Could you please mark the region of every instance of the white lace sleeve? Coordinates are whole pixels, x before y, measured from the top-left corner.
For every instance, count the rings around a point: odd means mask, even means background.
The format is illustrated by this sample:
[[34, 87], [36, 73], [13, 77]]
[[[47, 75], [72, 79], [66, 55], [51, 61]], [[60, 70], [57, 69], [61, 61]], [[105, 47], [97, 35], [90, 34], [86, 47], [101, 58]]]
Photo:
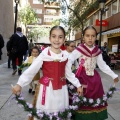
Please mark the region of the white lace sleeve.
[[76, 50], [74, 50], [70, 55], [68, 59], [68, 61], [66, 65], [66, 77], [73, 85], [77, 87], [77, 88], [81, 86], [80, 82], [79, 81], [75, 76], [76, 75], [72, 72], [71, 68], [73, 63], [76, 59], [80, 57], [81, 54], [79, 54], [81, 53]]

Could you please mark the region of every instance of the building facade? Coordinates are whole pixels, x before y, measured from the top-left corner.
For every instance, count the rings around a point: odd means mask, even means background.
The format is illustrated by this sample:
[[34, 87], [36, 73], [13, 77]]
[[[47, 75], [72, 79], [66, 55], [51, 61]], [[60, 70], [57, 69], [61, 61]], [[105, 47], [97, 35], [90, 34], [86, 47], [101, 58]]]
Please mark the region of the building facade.
[[[114, 45], [117, 45], [117, 51], [115, 52], [120, 52], [120, 0], [106, 0], [105, 9], [106, 9], [103, 15], [102, 14], [102, 19], [108, 22], [109, 23], [105, 26], [102, 26], [102, 37], [101, 46], [105, 43], [103, 42], [107, 42], [111, 52], [114, 51], [113, 48]], [[100, 32], [100, 26], [98, 25], [96, 25], [96, 21], [97, 19], [100, 20], [100, 11], [98, 6], [98, 9], [92, 12], [87, 18], [88, 20], [87, 25], [92, 25], [96, 28], [98, 33]], [[76, 34], [76, 39], [79, 38], [81, 33], [80, 32]], [[99, 33], [98, 35], [98, 41], [99, 39]], [[94, 2], [96, 1], [91, 1]]]
[[0, 64], [6, 61], [7, 61], [7, 57], [6, 44], [10, 36], [13, 34], [14, 30], [14, 14], [13, 5], [13, 1], [9, 0], [5, 0], [4, 2], [4, 0], [0, 0], [0, 17], [1, 15], [0, 20], [0, 32], [3, 36], [5, 43], [5, 45], [3, 49], [2, 50], [3, 54], [2, 55], [2, 60], [0, 60]]
[[31, 4], [30, 5], [35, 11], [37, 15], [38, 19], [38, 23], [37, 24], [41, 26], [41, 25], [47, 27], [51, 27], [52, 21], [53, 21], [60, 18], [60, 4], [57, 2], [51, 2], [43, 4], [43, 3], [38, 0], [29, 0], [27, 1]]
[[[38, 19], [38, 23], [37, 21], [36, 25], [28, 25], [27, 27], [29, 31], [33, 29], [34, 27], [40, 29], [47, 29], [49, 31], [52, 26], [52, 22], [57, 19], [60, 19], [60, 3], [54, 0], [54, 2], [49, 2], [43, 3], [38, 0], [28, 0], [28, 1], [30, 5], [34, 10], [36, 12]], [[35, 41], [35, 42], [40, 43], [50, 43], [49, 40], [49, 39], [48, 35], [44, 36], [40, 36], [40, 33], [39, 35]], [[29, 35], [29, 32], [28, 33]]]

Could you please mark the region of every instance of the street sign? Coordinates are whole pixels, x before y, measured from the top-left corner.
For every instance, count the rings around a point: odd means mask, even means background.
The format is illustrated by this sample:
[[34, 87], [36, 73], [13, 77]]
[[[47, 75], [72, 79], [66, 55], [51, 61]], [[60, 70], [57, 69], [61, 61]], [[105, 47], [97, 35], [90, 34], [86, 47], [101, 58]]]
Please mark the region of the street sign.
[[[108, 26], [108, 21], [106, 20], [102, 20], [102, 26]], [[96, 26], [100, 26], [100, 22], [97, 18], [96, 21]]]

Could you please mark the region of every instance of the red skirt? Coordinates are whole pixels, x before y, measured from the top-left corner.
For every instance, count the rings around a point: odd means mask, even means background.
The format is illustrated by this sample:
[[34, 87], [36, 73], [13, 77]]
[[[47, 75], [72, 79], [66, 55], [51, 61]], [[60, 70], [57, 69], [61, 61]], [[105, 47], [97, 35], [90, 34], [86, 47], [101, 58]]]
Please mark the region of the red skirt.
[[[99, 74], [95, 69], [94, 72], [94, 76], [90, 76], [86, 75], [86, 73], [85, 68], [83, 68], [80, 74], [81, 75], [77, 77], [82, 85], [88, 86], [87, 87], [83, 89], [83, 93], [84, 97], [88, 98], [92, 98], [94, 100], [98, 98], [101, 98], [104, 94], [103, 86], [101, 80], [101, 78]], [[102, 109], [106, 107], [107, 106], [107, 102], [105, 105], [106, 106], [99, 105], [101, 106], [94, 107], [86, 106], [82, 105], [84, 106], [80, 106], [79, 110], [91, 110]]]

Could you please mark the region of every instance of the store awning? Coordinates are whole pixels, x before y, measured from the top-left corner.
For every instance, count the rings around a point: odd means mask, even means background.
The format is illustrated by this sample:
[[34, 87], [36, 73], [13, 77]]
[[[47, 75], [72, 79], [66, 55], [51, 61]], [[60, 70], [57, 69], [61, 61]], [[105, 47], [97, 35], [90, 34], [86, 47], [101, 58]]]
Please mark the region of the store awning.
[[120, 32], [120, 28], [116, 28], [118, 29], [109, 30], [105, 32], [102, 32], [102, 35], [110, 34], [115, 33], [119, 33]]

